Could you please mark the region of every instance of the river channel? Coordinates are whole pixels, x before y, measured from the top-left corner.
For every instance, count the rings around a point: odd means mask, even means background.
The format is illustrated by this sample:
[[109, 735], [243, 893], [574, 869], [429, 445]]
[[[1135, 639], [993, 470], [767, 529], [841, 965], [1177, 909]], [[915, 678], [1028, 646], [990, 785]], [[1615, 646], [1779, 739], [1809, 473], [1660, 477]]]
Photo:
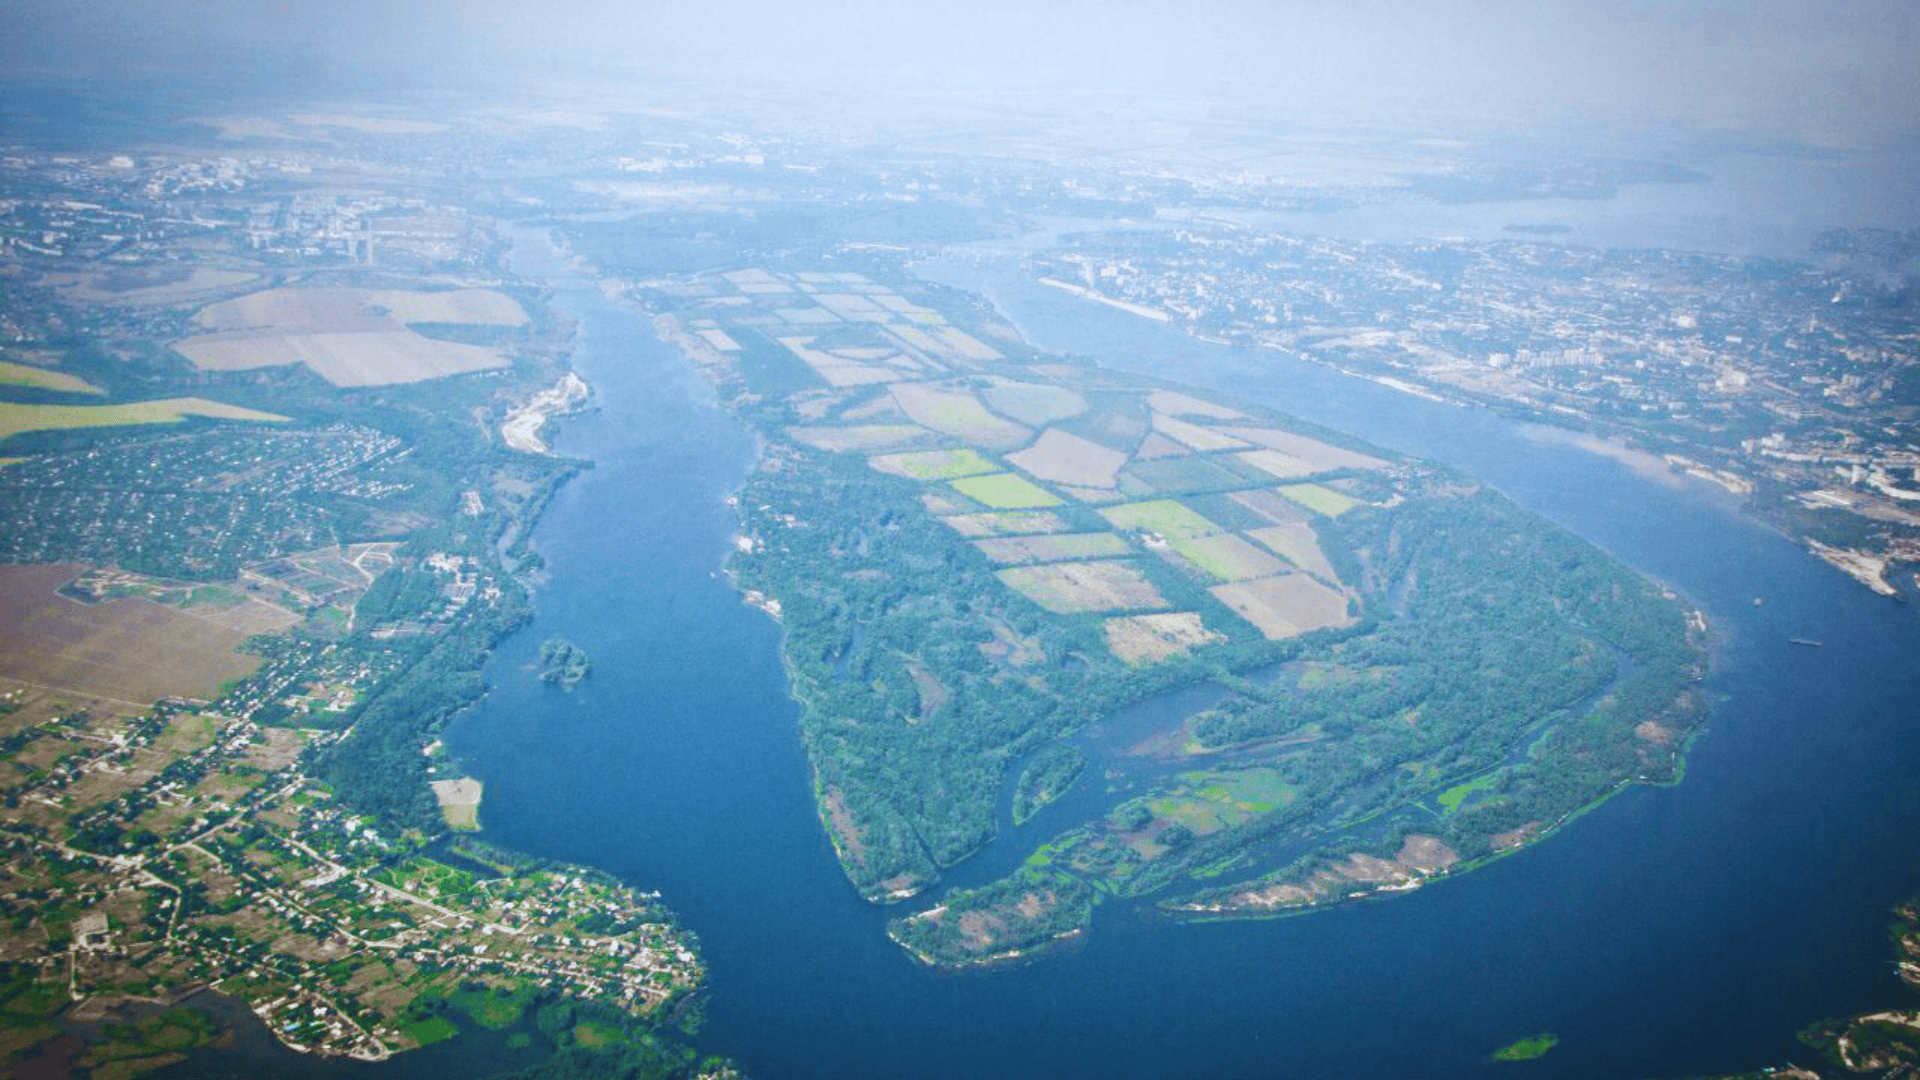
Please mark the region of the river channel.
[[[741, 602], [722, 573], [736, 523], [726, 500], [752, 468], [754, 442], [640, 312], [614, 304], [532, 232], [515, 249], [518, 271], [546, 281], [579, 328], [574, 365], [595, 390], [592, 410], [560, 422], [554, 449], [596, 463], [557, 495], [534, 534], [549, 567], [533, 624], [507, 641], [488, 668], [493, 693], [450, 731], [450, 745], [487, 787], [481, 819], [492, 840], [539, 855], [593, 864], [663, 896], [701, 938], [712, 981], [702, 1048], [736, 1057], [753, 1077], [1458, 1077], [1514, 1075], [1489, 1054], [1517, 1037], [1550, 1030], [1562, 1039], [1545, 1063], [1554, 1077], [1680, 1077], [1806, 1058], [1792, 1032], [1818, 1018], [1915, 1003], [1889, 963], [1888, 910], [1920, 887], [1919, 834], [1920, 626], [1912, 608], [1874, 595], [1748, 519], [1717, 489], [1646, 476], [1487, 412], [1437, 404], [1273, 353], [1220, 346], [1031, 283], [1016, 247], [972, 248], [921, 267], [930, 279], [983, 292], [1040, 347], [1232, 394], [1469, 471], [1687, 596], [1714, 626], [1713, 714], [1678, 787], [1631, 789], [1543, 843], [1475, 872], [1410, 893], [1274, 921], [1179, 926], [1119, 904], [1102, 908], [1082, 945], [1027, 966], [950, 977], [921, 968], [882, 934], [889, 911], [863, 903], [843, 878], [815, 817], [773, 620]], [[559, 634], [595, 658], [594, 674], [572, 695], [540, 685], [532, 670], [539, 642]], [[376, 1066], [333, 1065], [338, 1076], [469, 1077], [474, 1055], [434, 1049]]]

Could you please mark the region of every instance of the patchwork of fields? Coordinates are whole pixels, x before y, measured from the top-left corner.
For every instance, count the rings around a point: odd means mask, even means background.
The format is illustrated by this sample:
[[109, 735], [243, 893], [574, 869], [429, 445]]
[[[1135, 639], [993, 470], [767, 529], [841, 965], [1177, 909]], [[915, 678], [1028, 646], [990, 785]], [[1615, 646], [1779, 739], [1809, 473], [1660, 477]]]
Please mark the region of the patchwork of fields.
[[229, 371], [302, 364], [336, 386], [351, 387], [405, 383], [506, 366], [510, 362], [499, 348], [444, 340], [420, 333], [416, 327], [428, 324], [491, 328], [520, 328], [529, 322], [527, 314], [514, 299], [493, 290], [457, 289], [435, 291], [358, 289], [343, 287], [286, 287], [253, 293], [208, 306], [195, 315], [194, 324], [204, 332], [175, 343], [173, 348], [204, 370]]
[[[925, 484], [924, 504], [997, 566], [1004, 585], [1055, 614], [1105, 616], [1110, 650], [1131, 664], [1153, 664], [1217, 640], [1237, 619], [1273, 641], [1353, 622], [1354, 583], [1342, 581], [1321, 546], [1313, 521], [1333, 519], [1369, 501], [1355, 476], [1387, 477], [1391, 462], [1263, 421], [1235, 407], [1174, 390], [1111, 386], [1095, 369], [1056, 364], [1025, 366], [881, 284], [854, 273], [785, 273], [750, 268], [670, 289], [691, 311], [685, 328], [729, 361], [745, 392], [787, 400], [803, 420], [784, 429], [795, 441], [821, 450], [866, 453], [871, 468]], [[1200, 586], [1204, 609], [1174, 611], [1154, 575], [1169, 571]]]

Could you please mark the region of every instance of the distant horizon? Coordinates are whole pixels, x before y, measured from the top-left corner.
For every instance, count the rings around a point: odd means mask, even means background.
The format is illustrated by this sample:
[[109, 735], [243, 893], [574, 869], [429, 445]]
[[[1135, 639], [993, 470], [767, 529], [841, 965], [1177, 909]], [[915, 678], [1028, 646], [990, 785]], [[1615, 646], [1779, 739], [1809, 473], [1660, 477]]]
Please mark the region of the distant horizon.
[[958, 12], [917, 5], [833, 0], [801, 9], [752, 0], [634, 10], [583, 0], [538, 9], [491, 0], [431, 0], [399, 7], [356, 0], [321, 7], [281, 4], [20, 0], [0, 20], [0, 77], [105, 80], [142, 77], [304, 97], [467, 92], [514, 94], [699, 85], [725, 97], [808, 96], [824, 107], [865, 115], [941, 116], [1013, 101], [1069, 106], [1089, 116], [1152, 118], [1210, 108], [1294, 121], [1391, 123], [1423, 118], [1521, 128], [1579, 123], [1680, 124], [1852, 149], [1911, 145], [1920, 135], [1920, 6], [1895, 2], [1825, 5], [1783, 0], [1612, 0], [1553, 5], [1375, 0], [1349, 5], [1212, 0], [1194, 7], [1060, 2], [1036, 10], [1003, 2]]

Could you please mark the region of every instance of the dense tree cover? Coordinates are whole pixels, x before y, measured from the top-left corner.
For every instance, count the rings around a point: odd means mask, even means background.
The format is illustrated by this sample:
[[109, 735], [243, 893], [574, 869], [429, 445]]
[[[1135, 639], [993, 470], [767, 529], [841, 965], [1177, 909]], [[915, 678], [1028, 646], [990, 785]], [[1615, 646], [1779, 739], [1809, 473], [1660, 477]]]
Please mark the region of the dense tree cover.
[[[1146, 693], [1206, 675], [1209, 663], [1193, 659], [1146, 670], [1127, 668], [1106, 650], [1099, 617], [1064, 618], [1049, 614], [1005, 587], [980, 552], [926, 512], [919, 502], [920, 484], [872, 471], [858, 455], [832, 455], [796, 449], [766, 463], [739, 496], [747, 532], [763, 542], [733, 564], [739, 585], [779, 598], [795, 695], [803, 705], [802, 732], [824, 798], [838, 805], [856, 835], [839, 835], [849, 875], [865, 891], [891, 879], [928, 880], [992, 838], [996, 801], [1009, 761]], [[1199, 584], [1149, 560], [1142, 563], [1173, 602], [1219, 610], [1222, 627], [1235, 622]], [[1251, 630], [1216, 653], [1215, 661], [1246, 665], [1273, 653]], [[997, 632], [1025, 642], [1038, 661], [1021, 666], [994, 656]], [[924, 717], [913, 665], [947, 691], [943, 704]]]
[[733, 1075], [723, 1063], [704, 1060], [693, 1050], [647, 1035], [639, 1039], [590, 1048], [576, 1044], [567, 1046], [537, 1065], [495, 1075], [491, 1080], [682, 1080], [705, 1075]]
[[1053, 744], [1041, 750], [1027, 763], [1016, 782], [1011, 812], [1014, 824], [1022, 824], [1042, 808], [1065, 793], [1079, 778], [1087, 763], [1086, 754], [1076, 746], [1065, 744]]
[[[1362, 507], [1318, 525], [1323, 547], [1345, 578], [1361, 584], [1368, 617], [1347, 631], [1294, 639], [1289, 661], [1260, 678], [1213, 673], [1230, 693], [1186, 728], [1215, 769], [1151, 781], [1106, 816], [1055, 836], [1023, 870], [995, 886], [943, 898], [949, 913], [985, 911], [1035, 867], [1091, 885], [1094, 898], [1175, 893], [1174, 899], [1226, 899], [1254, 882], [1295, 883], [1358, 852], [1391, 861], [1412, 833], [1440, 838], [1464, 859], [1480, 858], [1545, 830], [1629, 780], [1669, 780], [1701, 708], [1686, 687], [1703, 669], [1679, 605], [1604, 553], [1491, 493], [1432, 476], [1421, 493], [1388, 507]], [[903, 940], [944, 962], [964, 962], [976, 946], [911, 919], [895, 925]], [[1038, 755], [1016, 783], [1016, 803], [1044, 770], [1060, 767]], [[1263, 770], [1261, 793], [1233, 795], [1234, 778]], [[1241, 881], [1180, 898], [1209, 879]], [[1015, 926], [1012, 940], [1035, 940]]]
[[355, 606], [355, 623], [364, 628], [425, 617], [429, 611], [443, 603], [441, 594], [445, 581], [444, 576], [424, 567], [410, 568], [395, 566], [379, 574]]
[[[1465, 859], [1478, 859], [1536, 836], [1629, 781], [1674, 779], [1685, 740], [1704, 712], [1690, 685], [1703, 672], [1703, 656], [1685, 628], [1683, 609], [1623, 566], [1572, 535], [1529, 517], [1504, 499], [1482, 492], [1468, 497], [1413, 501], [1393, 516], [1357, 512], [1342, 523], [1368, 567], [1401, 594], [1407, 614], [1333, 648], [1326, 663], [1282, 681], [1266, 693], [1241, 695], [1197, 726], [1214, 745], [1308, 731], [1325, 736], [1288, 755], [1282, 765], [1308, 796], [1256, 826], [1262, 834], [1331, 835], [1259, 882], [1295, 883], [1357, 851], [1390, 859], [1410, 833], [1441, 837]], [[1207, 890], [1193, 900], [1226, 899], [1246, 884]], [[1340, 832], [1340, 821], [1360, 821], [1382, 814], [1371, 828]]]
[[541, 645], [540, 654], [542, 669], [539, 678], [544, 682], [556, 684], [571, 693], [591, 670], [591, 662], [585, 651], [561, 637], [550, 638]]
[[502, 578], [499, 599], [481, 605], [418, 649], [417, 660], [375, 691], [361, 706], [349, 736], [320, 750], [316, 764], [318, 774], [346, 804], [392, 828], [437, 832], [441, 827], [435, 803], [427, 786], [427, 761], [420, 750], [435, 731], [486, 691], [481, 668], [497, 643], [531, 616], [523, 588], [511, 579]]

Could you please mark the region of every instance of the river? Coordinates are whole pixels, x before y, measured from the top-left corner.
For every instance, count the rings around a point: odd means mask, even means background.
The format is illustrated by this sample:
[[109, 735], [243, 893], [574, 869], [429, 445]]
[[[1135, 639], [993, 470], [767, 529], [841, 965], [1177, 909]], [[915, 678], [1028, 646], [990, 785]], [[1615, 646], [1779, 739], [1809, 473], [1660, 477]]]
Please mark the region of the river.
[[[924, 267], [931, 278], [984, 291], [1040, 346], [1226, 391], [1468, 470], [1680, 591], [1705, 610], [1716, 631], [1713, 717], [1680, 787], [1632, 790], [1546, 843], [1473, 874], [1401, 897], [1270, 923], [1178, 926], [1120, 907], [1103, 909], [1085, 946], [1027, 967], [955, 978], [924, 972], [882, 937], [887, 912], [862, 903], [844, 881], [815, 819], [771, 620], [739, 602], [720, 573], [734, 523], [723, 501], [750, 468], [752, 442], [644, 320], [580, 283], [561, 287], [558, 301], [581, 321], [577, 368], [595, 386], [599, 411], [563, 425], [556, 446], [600, 463], [561, 493], [536, 534], [551, 571], [535, 625], [509, 642], [492, 667], [495, 695], [455, 729], [454, 747], [489, 786], [484, 821], [496, 840], [537, 853], [600, 865], [664, 894], [705, 942], [714, 993], [703, 1045], [737, 1056], [755, 1076], [1466, 1076], [1491, 1070], [1490, 1050], [1536, 1030], [1563, 1036], [1551, 1059], [1555, 1076], [1688, 1075], [1804, 1057], [1791, 1033], [1812, 1019], [1912, 1000], [1888, 965], [1887, 910], [1920, 884], [1908, 840], [1920, 825], [1910, 724], [1920, 709], [1913, 610], [1874, 596], [1749, 520], [1712, 487], [1664, 485], [1482, 411], [1442, 406], [1267, 352], [1218, 346], [1030, 284], [1013, 254], [986, 250]], [[555, 633], [582, 644], [598, 664], [576, 695], [549, 694], [526, 674], [538, 641]]]
[[[845, 881], [817, 822], [772, 620], [741, 602], [721, 572], [736, 523], [725, 501], [752, 467], [754, 441], [640, 313], [611, 302], [528, 233], [514, 256], [523, 275], [549, 278], [557, 305], [579, 322], [575, 367], [594, 389], [593, 411], [561, 422], [554, 448], [597, 463], [558, 493], [534, 535], [549, 567], [533, 624], [507, 641], [488, 667], [493, 693], [449, 732], [450, 746], [487, 787], [481, 818], [491, 839], [535, 854], [591, 864], [662, 894], [702, 939], [713, 991], [700, 1046], [736, 1057], [754, 1077], [1459, 1077], [1512, 1075], [1490, 1052], [1534, 1031], [1562, 1036], [1547, 1065], [1554, 1077], [1681, 1077], [1807, 1058], [1792, 1033], [1812, 1020], [1916, 1001], [1889, 965], [1888, 909], [1920, 888], [1920, 785], [1915, 785], [1920, 629], [1911, 608], [1873, 595], [1746, 518], [1716, 488], [1662, 483], [1488, 413], [1436, 404], [1268, 352], [1216, 346], [1030, 282], [1014, 248], [975, 248], [922, 267], [927, 277], [984, 292], [1041, 347], [1219, 389], [1470, 471], [1683, 593], [1714, 626], [1713, 715], [1679, 787], [1632, 789], [1543, 843], [1474, 873], [1406, 894], [1278, 921], [1184, 926], [1117, 904], [1102, 908], [1085, 943], [1029, 966], [952, 977], [923, 970], [882, 935], [890, 911], [863, 903]], [[560, 695], [534, 678], [538, 642], [560, 634], [596, 660], [579, 692]], [[473, 1056], [433, 1050], [375, 1067], [335, 1064], [337, 1074], [385, 1078], [470, 1076]]]

